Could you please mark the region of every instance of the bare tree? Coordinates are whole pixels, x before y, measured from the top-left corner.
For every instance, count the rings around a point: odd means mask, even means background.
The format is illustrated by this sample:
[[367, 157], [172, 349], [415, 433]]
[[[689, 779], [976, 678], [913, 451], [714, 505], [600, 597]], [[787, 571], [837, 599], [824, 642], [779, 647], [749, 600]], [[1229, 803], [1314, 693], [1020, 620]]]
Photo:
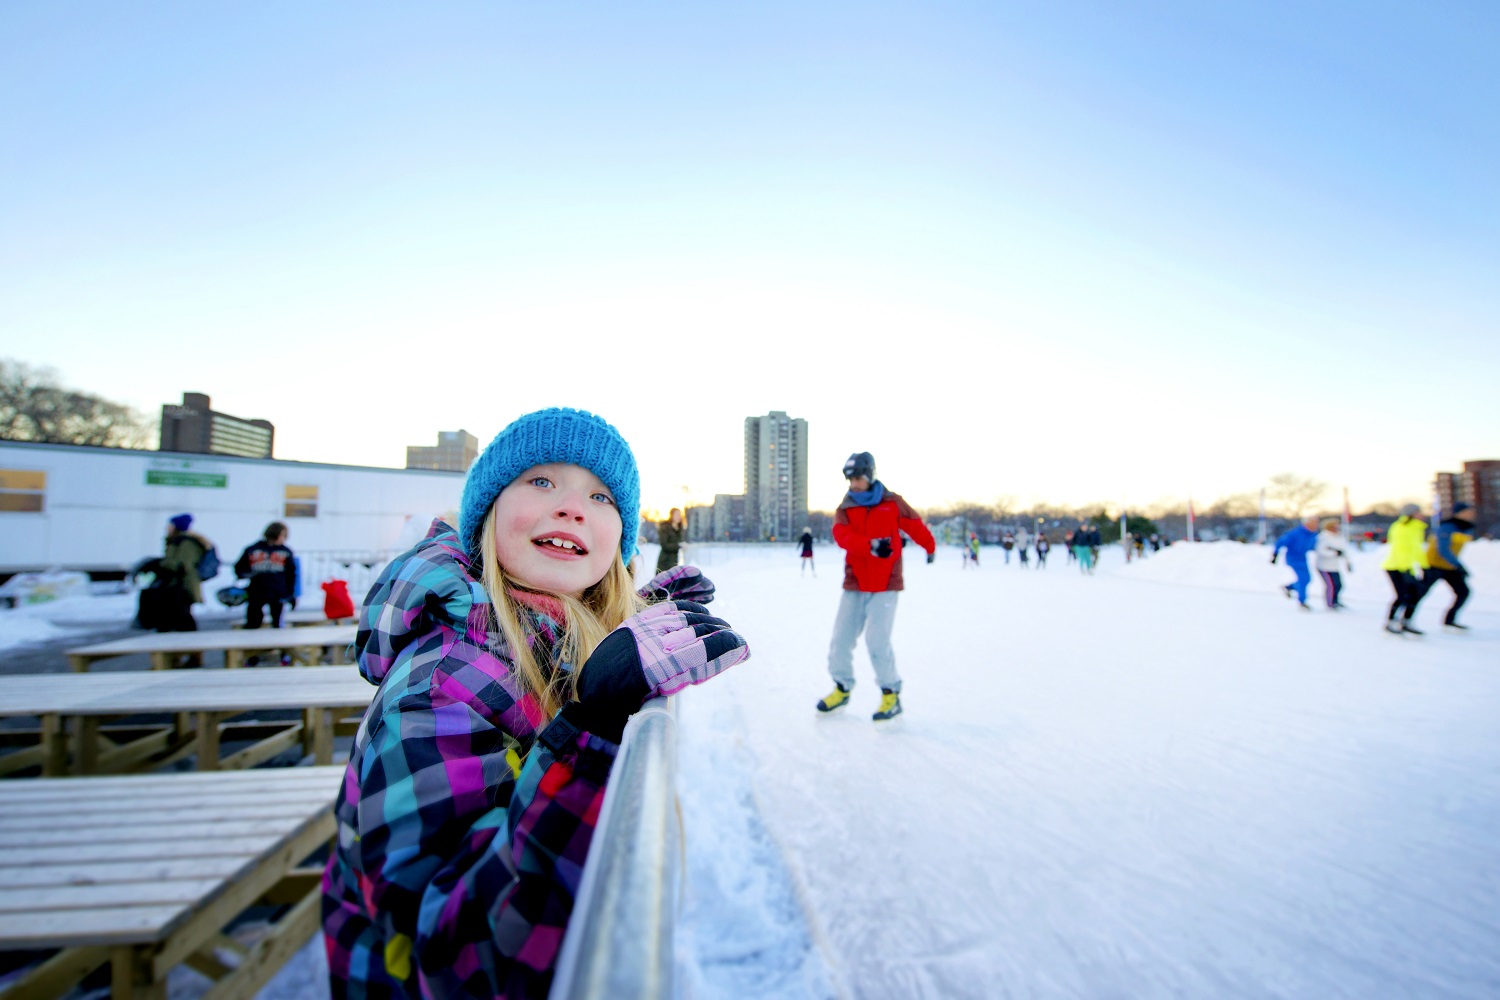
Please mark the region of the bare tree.
[[108, 447], [146, 447], [150, 441], [151, 428], [141, 416], [129, 407], [94, 395], [60, 387], [53, 369], [37, 369], [19, 362], [0, 360], [0, 439]]
[[1301, 520], [1305, 511], [1328, 491], [1328, 484], [1303, 476], [1288, 472], [1272, 476], [1266, 493], [1269, 497], [1280, 503], [1286, 516], [1294, 520]]

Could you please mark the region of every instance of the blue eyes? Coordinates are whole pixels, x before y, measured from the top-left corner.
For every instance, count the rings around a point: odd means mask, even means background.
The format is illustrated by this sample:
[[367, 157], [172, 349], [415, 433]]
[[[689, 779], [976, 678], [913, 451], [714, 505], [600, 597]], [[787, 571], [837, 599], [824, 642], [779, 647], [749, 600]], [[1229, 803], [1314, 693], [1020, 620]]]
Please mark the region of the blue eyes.
[[[541, 488], [551, 488], [555, 485], [547, 476], [534, 476], [528, 480], [528, 484]], [[613, 505], [616, 503], [608, 493], [597, 492], [590, 495], [590, 499], [602, 504]]]

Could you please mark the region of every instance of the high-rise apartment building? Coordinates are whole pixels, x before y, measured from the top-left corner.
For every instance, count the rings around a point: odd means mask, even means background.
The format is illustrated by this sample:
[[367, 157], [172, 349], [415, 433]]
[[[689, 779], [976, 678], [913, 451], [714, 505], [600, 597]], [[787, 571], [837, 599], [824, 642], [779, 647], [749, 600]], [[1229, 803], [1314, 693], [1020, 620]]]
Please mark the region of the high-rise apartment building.
[[207, 394], [184, 392], [182, 404], [163, 404], [158, 449], [165, 451], [198, 454], [219, 454], [261, 459], [273, 457], [274, 427], [270, 422], [262, 419], [248, 420], [213, 411]]
[[406, 450], [406, 468], [433, 471], [466, 472], [478, 455], [478, 439], [461, 428], [457, 431], [438, 432], [438, 444], [434, 446], [408, 446]]
[[1436, 478], [1435, 489], [1445, 517], [1457, 502], [1469, 503], [1473, 509], [1473, 521], [1480, 531], [1490, 532], [1500, 528], [1500, 460], [1475, 460], [1464, 462], [1464, 471], [1455, 473], [1439, 472]]
[[783, 411], [773, 411], [767, 415], [747, 417], [745, 421], [745, 531], [747, 540], [791, 540], [801, 530], [807, 518], [807, 466], [808, 426], [806, 420], [791, 418]]

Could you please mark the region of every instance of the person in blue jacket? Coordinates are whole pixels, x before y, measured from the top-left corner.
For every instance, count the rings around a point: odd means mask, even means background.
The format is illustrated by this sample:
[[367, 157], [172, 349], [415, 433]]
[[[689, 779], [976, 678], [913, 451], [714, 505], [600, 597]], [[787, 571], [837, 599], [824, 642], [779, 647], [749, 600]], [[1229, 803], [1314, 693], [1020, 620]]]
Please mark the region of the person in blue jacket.
[[1283, 587], [1284, 592], [1290, 597], [1295, 591], [1301, 609], [1311, 610], [1306, 599], [1311, 576], [1306, 559], [1316, 548], [1317, 542], [1318, 518], [1309, 516], [1300, 524], [1289, 530], [1276, 540], [1271, 562], [1275, 564], [1281, 551], [1286, 550], [1286, 564], [1296, 573], [1294, 582]]

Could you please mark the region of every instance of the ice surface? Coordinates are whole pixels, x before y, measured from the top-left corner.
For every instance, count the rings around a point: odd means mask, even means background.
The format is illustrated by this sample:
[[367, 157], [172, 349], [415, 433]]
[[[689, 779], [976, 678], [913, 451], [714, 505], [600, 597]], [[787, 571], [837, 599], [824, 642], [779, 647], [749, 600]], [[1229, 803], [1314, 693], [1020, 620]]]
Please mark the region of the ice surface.
[[[895, 633], [906, 715], [880, 726], [868, 719], [879, 695], [861, 645], [852, 705], [823, 717], [812, 706], [831, 686], [823, 664], [841, 578], [837, 550], [818, 548], [819, 578], [799, 577], [794, 550], [696, 550], [722, 594], [714, 608], [750, 638], [752, 660], [680, 699], [686, 744], [705, 726], [714, 741], [746, 748], [764, 824], [784, 847], [833, 957], [836, 987], [856, 997], [1494, 997], [1500, 994], [1500, 664], [1500, 545], [1476, 544], [1466, 551], [1476, 595], [1462, 616], [1475, 630], [1459, 637], [1437, 628], [1449, 594], [1440, 586], [1420, 609], [1426, 638], [1389, 636], [1380, 629], [1388, 590], [1375, 549], [1356, 555], [1346, 612], [1300, 611], [1278, 591], [1291, 574], [1260, 547], [1225, 544], [1181, 546], [1129, 566], [1108, 549], [1098, 576], [1082, 577], [1057, 549], [1046, 572], [1002, 563], [999, 549], [985, 548], [980, 570], [963, 570], [955, 547], [930, 566], [910, 558]], [[749, 859], [707, 821], [718, 812], [727, 831], [743, 821], [712, 781], [694, 781], [681, 792], [689, 816], [707, 797], [722, 800], [688, 833], [689, 871], [724, 866], [719, 888], [730, 894]], [[742, 782], [728, 759], [723, 783]]]

